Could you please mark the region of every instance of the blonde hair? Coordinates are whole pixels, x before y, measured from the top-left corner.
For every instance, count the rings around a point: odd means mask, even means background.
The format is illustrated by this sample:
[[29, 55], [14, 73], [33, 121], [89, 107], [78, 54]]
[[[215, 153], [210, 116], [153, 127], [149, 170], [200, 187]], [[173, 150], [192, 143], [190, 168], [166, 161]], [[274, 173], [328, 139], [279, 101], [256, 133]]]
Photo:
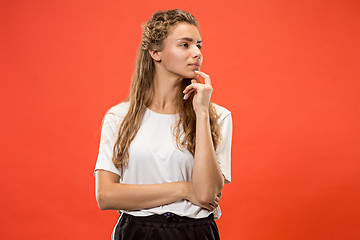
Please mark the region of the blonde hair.
[[[122, 171], [127, 167], [129, 156], [129, 147], [140, 127], [146, 107], [150, 105], [152, 101], [154, 90], [153, 82], [155, 71], [155, 66], [149, 50], [161, 50], [163, 41], [168, 35], [171, 28], [178, 23], [183, 22], [198, 26], [197, 21], [194, 16], [189, 13], [178, 9], [175, 10], [161, 11], [154, 13], [150, 20], [144, 24], [141, 42], [137, 57], [135, 70], [133, 76], [129, 96], [127, 100], [129, 101], [129, 109], [120, 126], [118, 132], [118, 136], [113, 149], [113, 156], [112, 160], [115, 166]], [[176, 97], [176, 102], [179, 113], [179, 120], [173, 129], [173, 133], [176, 139], [177, 146], [180, 150], [183, 145], [193, 156], [195, 152], [196, 132], [196, 116], [192, 105], [193, 95], [186, 101], [183, 100], [183, 91], [187, 85], [191, 84], [191, 79], [183, 79], [182, 83], [178, 87], [178, 93]], [[218, 123], [218, 116], [212, 103], [210, 102], [209, 109], [211, 132], [214, 148], [216, 149], [220, 140], [220, 127]]]

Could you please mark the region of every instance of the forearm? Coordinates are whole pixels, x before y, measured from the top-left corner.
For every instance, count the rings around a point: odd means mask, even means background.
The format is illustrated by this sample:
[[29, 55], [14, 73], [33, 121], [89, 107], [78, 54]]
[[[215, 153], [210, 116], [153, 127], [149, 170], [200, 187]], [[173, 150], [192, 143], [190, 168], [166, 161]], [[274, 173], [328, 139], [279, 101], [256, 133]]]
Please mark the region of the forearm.
[[217, 161], [212, 139], [211, 134], [210, 124], [209, 117], [208, 113], [197, 113], [196, 130], [196, 144], [194, 160], [193, 172], [192, 179], [194, 190], [195, 195], [197, 199], [201, 202], [211, 202], [222, 189], [224, 184], [224, 180], [221, 171], [220, 167]]
[[96, 197], [100, 209], [105, 210], [136, 210], [150, 208], [172, 203], [185, 198], [186, 194], [186, 182], [175, 182], [159, 184], [140, 185], [124, 184], [116, 182], [101, 181], [101, 179], [96, 182]]

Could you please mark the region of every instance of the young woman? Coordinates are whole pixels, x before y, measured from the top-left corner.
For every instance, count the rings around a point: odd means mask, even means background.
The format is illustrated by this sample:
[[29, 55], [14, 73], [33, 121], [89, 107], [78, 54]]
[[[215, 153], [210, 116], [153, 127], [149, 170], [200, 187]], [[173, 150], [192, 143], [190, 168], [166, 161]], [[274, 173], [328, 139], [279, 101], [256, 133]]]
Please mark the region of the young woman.
[[[96, 185], [96, 198], [100, 209], [105, 210], [110, 209], [119, 211], [120, 216], [113, 232], [113, 239], [172, 239], [219, 239], [219, 235], [214, 219], [220, 218], [220, 209], [218, 205], [224, 183], [230, 182], [230, 156], [232, 132], [232, 122], [231, 113], [224, 108], [209, 102], [213, 90], [209, 76], [200, 70], [203, 59], [200, 49], [202, 44], [201, 37], [196, 19], [190, 14], [181, 10], [157, 11], [144, 26], [141, 44], [137, 58], [136, 68], [133, 76], [129, 98], [125, 101], [111, 108], [104, 117], [98, 157], [95, 169]], [[199, 79], [205, 79], [203, 84]]]

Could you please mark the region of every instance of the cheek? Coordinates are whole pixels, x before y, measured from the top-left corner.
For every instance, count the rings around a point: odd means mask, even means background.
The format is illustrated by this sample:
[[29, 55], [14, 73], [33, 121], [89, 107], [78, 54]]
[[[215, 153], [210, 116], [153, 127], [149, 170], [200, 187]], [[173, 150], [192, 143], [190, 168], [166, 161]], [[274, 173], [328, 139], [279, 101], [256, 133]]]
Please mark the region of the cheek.
[[180, 63], [178, 62], [183, 61], [185, 60], [185, 56], [184, 56], [183, 52], [182, 52], [178, 50], [174, 49], [174, 50], [169, 51], [167, 55], [167, 61], [170, 63]]

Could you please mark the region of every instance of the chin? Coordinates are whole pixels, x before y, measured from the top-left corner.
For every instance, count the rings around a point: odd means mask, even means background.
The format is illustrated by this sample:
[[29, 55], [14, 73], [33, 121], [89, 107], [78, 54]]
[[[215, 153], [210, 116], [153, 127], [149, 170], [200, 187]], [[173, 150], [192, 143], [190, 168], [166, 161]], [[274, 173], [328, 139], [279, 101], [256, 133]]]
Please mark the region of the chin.
[[192, 79], [197, 78], [197, 74], [196, 74], [193, 72], [189, 73], [185, 74], [184, 73], [183, 78], [188, 78]]

